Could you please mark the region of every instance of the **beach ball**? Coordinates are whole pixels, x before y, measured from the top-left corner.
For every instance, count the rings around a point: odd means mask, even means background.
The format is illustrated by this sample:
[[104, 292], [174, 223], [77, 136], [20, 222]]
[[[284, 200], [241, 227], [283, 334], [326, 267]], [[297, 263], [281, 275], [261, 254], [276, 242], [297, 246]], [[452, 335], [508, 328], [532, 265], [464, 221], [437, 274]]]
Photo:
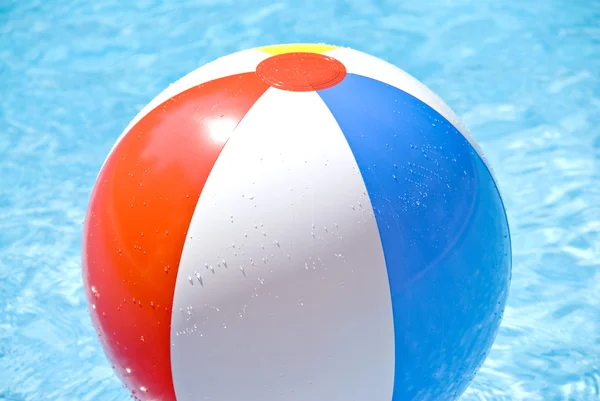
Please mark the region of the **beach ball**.
[[90, 196], [83, 232], [83, 280], [91, 317], [106, 355], [121, 381], [137, 399], [151, 401], [257, 401], [398, 401], [455, 399], [464, 391], [484, 361], [499, 328], [508, 293], [511, 265], [510, 237], [506, 214], [492, 169], [465, 126], [435, 94], [397, 66], [357, 50], [326, 45], [292, 44], [244, 50], [215, 60], [184, 76], [151, 101], [123, 131], [102, 166]]

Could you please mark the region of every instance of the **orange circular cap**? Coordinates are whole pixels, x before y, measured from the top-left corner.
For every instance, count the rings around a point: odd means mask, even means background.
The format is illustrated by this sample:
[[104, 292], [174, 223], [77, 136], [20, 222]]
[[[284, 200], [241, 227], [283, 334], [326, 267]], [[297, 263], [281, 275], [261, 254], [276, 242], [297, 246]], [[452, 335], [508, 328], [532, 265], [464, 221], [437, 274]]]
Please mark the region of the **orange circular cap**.
[[294, 53], [286, 53], [270, 57], [262, 61], [257, 67], [256, 72], [261, 79], [271, 86], [283, 90], [300, 92], [320, 90], [334, 86], [343, 80], [346, 75], [346, 68], [342, 63], [334, 58], [322, 54], [303, 52], [296, 52]]

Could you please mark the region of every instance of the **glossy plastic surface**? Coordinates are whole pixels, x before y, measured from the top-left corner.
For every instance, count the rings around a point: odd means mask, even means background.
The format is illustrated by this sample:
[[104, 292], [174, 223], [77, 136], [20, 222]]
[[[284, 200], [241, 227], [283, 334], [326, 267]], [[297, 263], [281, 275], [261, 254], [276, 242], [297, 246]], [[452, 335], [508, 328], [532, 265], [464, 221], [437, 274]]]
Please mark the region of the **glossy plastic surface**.
[[193, 77], [184, 78], [185, 88], [138, 118], [118, 142], [101, 171], [91, 197], [84, 229], [83, 270], [90, 310], [105, 351], [125, 385], [141, 400], [235, 399], [246, 396], [270, 401], [290, 392], [289, 400], [344, 401], [354, 396], [371, 401], [450, 400], [460, 396], [485, 358], [500, 324], [509, 286], [511, 258], [507, 217], [492, 173], [465, 128], [451, 120], [454, 114], [426, 88], [399, 69], [354, 51], [325, 46], [270, 47], [237, 56], [257, 69], [193, 85]]
[[191, 217], [214, 162], [239, 121], [268, 87], [252, 72], [214, 80], [181, 93], [150, 112], [139, 121], [118, 145], [107, 161], [92, 193], [84, 227], [83, 264], [84, 281], [93, 321], [105, 350], [117, 373], [129, 389], [143, 399], [158, 399], [166, 401], [175, 399], [171, 376], [170, 349], [170, 327], [174, 290], [180, 259]]

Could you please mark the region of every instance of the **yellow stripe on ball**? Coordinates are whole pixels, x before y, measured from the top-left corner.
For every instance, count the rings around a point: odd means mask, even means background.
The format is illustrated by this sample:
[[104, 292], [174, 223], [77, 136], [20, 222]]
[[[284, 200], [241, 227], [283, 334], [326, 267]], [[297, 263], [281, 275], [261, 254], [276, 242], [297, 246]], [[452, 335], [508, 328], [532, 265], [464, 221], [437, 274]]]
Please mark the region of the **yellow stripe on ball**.
[[338, 48], [336, 46], [324, 44], [278, 44], [280, 45], [275, 45], [260, 47], [255, 49], [268, 53], [275, 56], [276, 55], [295, 52], [322, 53]]

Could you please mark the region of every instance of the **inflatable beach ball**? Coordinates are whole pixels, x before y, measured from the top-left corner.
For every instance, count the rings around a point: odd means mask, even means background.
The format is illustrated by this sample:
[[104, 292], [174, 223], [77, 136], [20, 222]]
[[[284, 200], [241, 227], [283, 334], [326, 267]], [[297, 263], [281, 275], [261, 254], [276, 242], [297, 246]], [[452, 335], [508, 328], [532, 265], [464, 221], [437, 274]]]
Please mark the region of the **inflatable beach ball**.
[[486, 357], [499, 326], [507, 296], [511, 265], [510, 237], [505, 211], [492, 171], [467, 130], [444, 103], [416, 79], [387, 62], [353, 49], [322, 45], [282, 45], [241, 51], [218, 59], [186, 75], [159, 95], [129, 124], [106, 159], [92, 192], [83, 232], [83, 276], [90, 313], [104, 350], [120, 379], [138, 400], [167, 401], [378, 401], [453, 400], [463, 392]]

